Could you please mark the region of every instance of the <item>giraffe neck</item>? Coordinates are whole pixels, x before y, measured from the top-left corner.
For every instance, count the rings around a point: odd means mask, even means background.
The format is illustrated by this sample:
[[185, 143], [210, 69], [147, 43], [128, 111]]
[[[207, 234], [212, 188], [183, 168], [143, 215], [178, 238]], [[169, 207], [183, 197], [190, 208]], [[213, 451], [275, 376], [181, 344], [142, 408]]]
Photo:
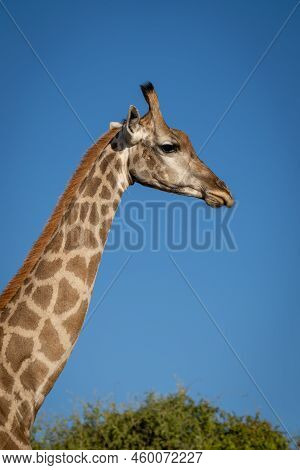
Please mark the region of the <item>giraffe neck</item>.
[[10, 449], [14, 444], [22, 448], [29, 446], [29, 433], [36, 414], [45, 397], [51, 389], [69, 357], [80, 332], [89, 304], [96, 275], [110, 226], [122, 195], [131, 182], [127, 168], [128, 150], [112, 150], [118, 147], [112, 143], [100, 155], [81, 184], [72, 202], [66, 209], [62, 218], [34, 268], [25, 280], [14, 297], [0, 314], [0, 346], [2, 341], [0, 371], [0, 449], [3, 438], [10, 442]]

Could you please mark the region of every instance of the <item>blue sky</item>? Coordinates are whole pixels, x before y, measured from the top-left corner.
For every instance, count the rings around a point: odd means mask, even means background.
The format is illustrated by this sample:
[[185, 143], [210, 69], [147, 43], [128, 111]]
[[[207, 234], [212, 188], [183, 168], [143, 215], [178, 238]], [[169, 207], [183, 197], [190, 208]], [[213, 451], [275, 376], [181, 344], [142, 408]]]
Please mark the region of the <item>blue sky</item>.
[[[299, 153], [300, 7], [290, 20], [200, 155], [211, 168], [228, 183], [238, 202], [230, 224], [238, 250], [186, 250], [171, 254], [291, 434], [300, 433], [299, 412], [300, 379], [298, 362], [299, 354]], [[186, 130], [198, 151], [294, 6], [296, 1], [155, 1], [150, 2], [66, 1], [4, 1], [5, 4], [94, 139], [105, 131], [110, 121], [124, 118], [130, 104], [135, 104], [143, 114], [146, 107], [138, 87], [142, 81], [151, 80], [156, 85], [165, 119], [171, 126]], [[240, 414], [260, 412], [274, 423], [279, 424], [270, 407], [263, 398], [170, 260], [168, 247], [164, 244], [153, 254], [148, 240], [143, 249], [133, 255], [81, 336], [66, 367], [41, 410], [49, 414], [71, 412], [75, 400], [114, 399], [118, 402], [127, 402], [149, 390], [166, 393], [175, 391], [177, 382], [187, 386], [192, 396], [206, 398], [230, 411]], [[0, 136], [1, 154], [0, 197], [2, 222], [0, 251], [1, 269], [0, 288], [4, 287], [22, 262], [33, 241], [37, 238], [57, 199], [91, 140], [5, 11], [0, 7], [0, 49], [2, 68], [0, 76]], [[91, 309], [95, 306], [129, 255], [125, 249], [105, 253], [95, 288]], [[125, 194], [123, 204], [131, 200], [176, 201], [183, 198], [136, 185]], [[190, 206], [195, 200], [186, 197], [185, 203]], [[173, 230], [184, 230], [179, 221]]]

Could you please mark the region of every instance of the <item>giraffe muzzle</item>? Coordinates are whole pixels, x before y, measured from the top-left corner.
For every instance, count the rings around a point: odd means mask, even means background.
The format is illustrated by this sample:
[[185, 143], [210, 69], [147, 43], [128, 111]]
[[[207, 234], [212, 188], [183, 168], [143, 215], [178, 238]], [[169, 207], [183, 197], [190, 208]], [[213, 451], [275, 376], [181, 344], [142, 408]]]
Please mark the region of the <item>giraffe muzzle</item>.
[[205, 192], [204, 199], [207, 204], [212, 207], [220, 207], [224, 205], [225, 205], [229, 208], [233, 206], [234, 202], [234, 200], [229, 190], [224, 188], [224, 190], [208, 190]]

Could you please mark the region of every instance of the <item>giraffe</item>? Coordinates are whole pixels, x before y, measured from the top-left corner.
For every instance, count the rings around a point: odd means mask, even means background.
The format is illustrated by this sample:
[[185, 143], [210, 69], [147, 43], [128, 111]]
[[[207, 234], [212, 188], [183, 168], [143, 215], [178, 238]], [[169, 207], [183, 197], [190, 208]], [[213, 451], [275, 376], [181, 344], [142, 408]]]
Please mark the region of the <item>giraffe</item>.
[[37, 412], [65, 365], [80, 333], [90, 301], [97, 272], [109, 230], [123, 192], [136, 182], [161, 190], [203, 199], [211, 207], [225, 206], [232, 207], [234, 200], [228, 188], [197, 156], [187, 135], [182, 131], [171, 128], [164, 121], [155, 89], [149, 81], [140, 86], [148, 106], [147, 112], [142, 118], [135, 106], [130, 106], [127, 117], [122, 123], [111, 123], [109, 131], [105, 134], [88, 150], [74, 174], [41, 235], [32, 248], [19, 271], [0, 295], [0, 449], [30, 449], [30, 430]]

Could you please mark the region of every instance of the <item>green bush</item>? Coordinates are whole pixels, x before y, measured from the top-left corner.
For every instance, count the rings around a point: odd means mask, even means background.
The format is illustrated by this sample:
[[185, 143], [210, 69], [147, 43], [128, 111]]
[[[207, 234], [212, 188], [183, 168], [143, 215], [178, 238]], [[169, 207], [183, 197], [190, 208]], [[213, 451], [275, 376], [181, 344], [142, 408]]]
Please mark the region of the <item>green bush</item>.
[[116, 450], [127, 449], [163, 449], [167, 450], [182, 449], [289, 449], [289, 441], [278, 429], [265, 420], [261, 419], [259, 415], [239, 417], [231, 413], [225, 412], [203, 400], [197, 402], [187, 395], [183, 389], [164, 398], [151, 393], [137, 407], [127, 406], [121, 410], [114, 404], [105, 407], [100, 403], [84, 405], [82, 413], [74, 414], [67, 419], [57, 419], [53, 424], [40, 422], [33, 428], [32, 439], [33, 449], [62, 449], [66, 450], [83, 449], [112, 449]]

